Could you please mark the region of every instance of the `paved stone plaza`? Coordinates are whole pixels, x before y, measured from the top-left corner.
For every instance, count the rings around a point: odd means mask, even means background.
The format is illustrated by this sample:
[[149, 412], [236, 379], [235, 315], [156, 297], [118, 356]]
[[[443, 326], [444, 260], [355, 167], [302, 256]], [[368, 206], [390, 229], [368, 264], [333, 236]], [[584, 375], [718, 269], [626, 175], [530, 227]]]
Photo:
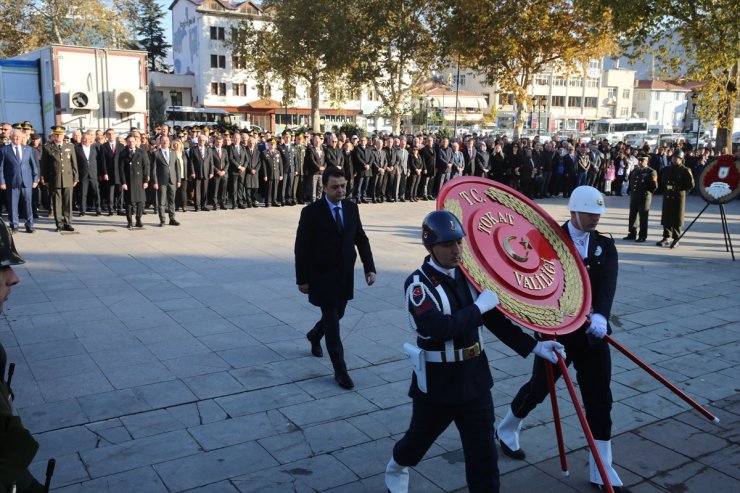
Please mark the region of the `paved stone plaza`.
[[[368, 289], [357, 269], [355, 300], [350, 303], [341, 327], [348, 365], [356, 386], [353, 392], [340, 389], [333, 380], [329, 358], [312, 358], [305, 335], [320, 313], [295, 288], [293, 244], [300, 207], [177, 214], [183, 226], [159, 228], [150, 210], [143, 230], [127, 231], [123, 217], [75, 217], [75, 234], [56, 234], [49, 219], [40, 219], [35, 235], [17, 234], [15, 242], [28, 263], [16, 269], [23, 282], [14, 289], [0, 322], [0, 339], [17, 365], [14, 383], [18, 411], [41, 445], [32, 469], [42, 480], [47, 458], [57, 458], [54, 492], [178, 492], [385, 492], [382, 475], [393, 445], [409, 425], [411, 405], [407, 393], [411, 371], [400, 350], [404, 341], [413, 341], [402, 299], [402, 282], [426, 254], [419, 241], [420, 224], [432, 203], [362, 205], [361, 213], [378, 269], [378, 282]], [[654, 200], [648, 244], [625, 242], [628, 197], [610, 197], [600, 230], [616, 237], [621, 261], [618, 290], [612, 316], [615, 338], [721, 418], [715, 426], [613, 349], [614, 454], [624, 481], [636, 492], [740, 492], [740, 353], [740, 265], [725, 251], [718, 207], [710, 207], [675, 250], [657, 248], [661, 197]], [[501, 458], [502, 492], [588, 492], [585, 441], [562, 381], [558, 389], [571, 477], [561, 478], [549, 401], [526, 419], [522, 440], [528, 462]], [[437, 442], [412, 474], [412, 492], [466, 491], [462, 450], [453, 426]], [[515, 390], [528, 378], [532, 359], [523, 360], [489, 335], [487, 349], [495, 381], [493, 394], [498, 419], [502, 418]], [[740, 250], [740, 203], [736, 201], [727, 207], [735, 248]], [[566, 218], [565, 199], [540, 201], [559, 223]], [[705, 203], [690, 196], [686, 215], [691, 220]]]

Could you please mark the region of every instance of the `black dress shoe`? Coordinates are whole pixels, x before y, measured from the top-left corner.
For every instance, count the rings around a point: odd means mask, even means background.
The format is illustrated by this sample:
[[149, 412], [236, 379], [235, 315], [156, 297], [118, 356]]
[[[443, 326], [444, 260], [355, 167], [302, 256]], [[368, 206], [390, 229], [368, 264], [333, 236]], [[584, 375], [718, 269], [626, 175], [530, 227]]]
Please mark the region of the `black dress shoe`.
[[102, 212], [101, 210], [97, 210], [96, 212], [96, 216], [101, 216]]
[[81, 217], [85, 216], [85, 212], [80, 212], [79, 215]]
[[159, 226], [162, 227], [166, 226], [165, 225], [165, 221], [160, 221], [160, 222]]
[[664, 247], [669, 245], [670, 243], [667, 238], [665, 238], [661, 240], [655, 243], [658, 246]]
[[642, 243], [646, 242], [646, 238], [638, 238], [634, 241], [637, 243]]
[[624, 237], [623, 236], [623, 240], [635, 240], [638, 238], [634, 235], [628, 235]]
[[11, 229], [11, 234], [14, 234], [19, 232], [19, 229], [16, 227], [15, 227]]
[[679, 240], [677, 239], [675, 239], [671, 242], [670, 247], [672, 249], [679, 245]]
[[64, 225], [62, 229], [65, 231], [68, 231], [71, 232], [76, 230], [70, 225]]
[[[624, 486], [612, 486], [613, 491], [616, 493], [631, 493], [631, 490], [630, 490]], [[597, 490], [602, 491], [606, 491], [606, 490], [603, 485], [591, 482], [590, 483], [591, 487]]]
[[143, 228], [143, 225], [141, 221], [136, 221], [135, 227], [139, 228]]
[[133, 224], [130, 222], [128, 222], [127, 227], [127, 229], [131, 230], [132, 228], [133, 230]]
[[335, 373], [335, 379], [341, 388], [348, 389], [348, 390], [354, 388], [354, 383], [349, 375], [345, 371], [345, 373]]
[[320, 341], [316, 342], [313, 340], [311, 331], [306, 336], [309, 341], [311, 345], [311, 352], [313, 356], [318, 357], [323, 357], [323, 351], [321, 346]]
[[110, 217], [114, 215], [115, 214], [111, 211], [109, 211], [107, 215]]
[[174, 219], [170, 219], [169, 221], [169, 225], [174, 226], [179, 226], [180, 224], [181, 223]]
[[507, 456], [513, 459], [518, 460], [524, 460], [526, 456], [525, 452], [521, 448], [517, 450], [513, 450], [509, 447], [500, 439], [496, 432], [496, 437], [499, 441], [500, 446], [503, 453]]
[[33, 233], [35, 232], [34, 228], [30, 226], [26, 226], [25, 228], [27, 233]]

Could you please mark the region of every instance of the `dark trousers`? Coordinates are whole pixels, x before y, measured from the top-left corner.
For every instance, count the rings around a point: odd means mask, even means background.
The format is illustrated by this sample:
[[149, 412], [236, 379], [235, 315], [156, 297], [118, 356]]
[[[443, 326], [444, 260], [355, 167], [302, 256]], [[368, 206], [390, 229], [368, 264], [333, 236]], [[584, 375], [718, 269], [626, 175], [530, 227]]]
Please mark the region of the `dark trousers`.
[[228, 175], [218, 176], [216, 173], [211, 181], [212, 181], [213, 185], [213, 201], [214, 207], [220, 206], [225, 207], [227, 196], [227, 185]]
[[[630, 206], [628, 224], [628, 234], [643, 239], [647, 237], [648, 219], [651, 202], [652, 194], [633, 194], [630, 198]], [[639, 217], [639, 234], [637, 234], [637, 221]]]
[[495, 417], [492, 398], [490, 392], [486, 392], [477, 398], [460, 404], [447, 404], [425, 401], [418, 399], [413, 401], [412, 416], [409, 428], [403, 438], [393, 448], [393, 459], [401, 466], [416, 466], [440, 434], [454, 421], [459, 433], [463, 448], [468, 489], [472, 493], [498, 493], [500, 485], [493, 426]]
[[371, 177], [364, 176], [358, 173], [354, 185], [353, 196], [356, 201], [367, 200], [367, 190], [369, 182]]
[[277, 204], [279, 181], [280, 180], [270, 179], [264, 182], [265, 189], [264, 202], [265, 206], [273, 205]]
[[231, 201], [232, 208], [238, 205], [243, 207], [242, 194], [242, 189], [244, 186], [244, 172], [239, 174], [231, 174], [229, 183], [230, 189], [229, 193]]
[[402, 171], [396, 176], [395, 193], [397, 199], [404, 199], [411, 198], [406, 196], [407, 186], [407, 175]]
[[[596, 440], [609, 440], [611, 436], [611, 419], [612, 395], [610, 389], [611, 363], [608, 343], [604, 340], [595, 341], [591, 346], [583, 328], [575, 332], [559, 338], [558, 341], [564, 345], [567, 356], [566, 365], [573, 363], [588, 423]], [[533, 372], [528, 383], [522, 386], [512, 402], [511, 407], [512, 413], [518, 418], [524, 418], [549, 395], [545, 364], [552, 364], [537, 356], [534, 360]], [[556, 381], [561, 375], [558, 366], [553, 365], [553, 373]]]
[[322, 175], [319, 173], [311, 175], [307, 175], [305, 184], [306, 190], [306, 200], [308, 203], [317, 201], [317, 200], [321, 199], [323, 189], [322, 180]]
[[100, 195], [99, 190], [98, 182], [95, 178], [87, 177], [81, 182], [81, 203], [80, 212], [86, 212], [88, 201], [88, 192], [92, 195], [94, 209], [98, 212], [101, 211]]
[[157, 192], [158, 209], [159, 213], [160, 222], [165, 222], [165, 211], [168, 211], [170, 221], [175, 220], [175, 203], [176, 185], [172, 184], [164, 184], [160, 183]]
[[135, 202], [131, 203], [126, 203], [126, 214], [128, 225], [132, 224], [132, 216], [135, 210], [136, 225], [140, 225], [144, 207], [144, 202]]
[[104, 192], [103, 193], [107, 200], [107, 206], [109, 212], [117, 211], [121, 210], [121, 192], [120, 185], [117, 185], [111, 181], [103, 182], [102, 183]]
[[624, 175], [617, 175], [614, 181], [612, 186], [612, 190], [614, 191], [617, 196], [622, 196], [622, 189], [623, 183], [625, 178]]
[[[296, 175], [293, 184], [293, 195], [297, 202], [301, 204], [305, 202], [305, 194], [304, 175], [300, 174]], [[348, 184], [348, 190], [351, 189]]]
[[667, 239], [670, 238], [674, 240], [677, 240], [681, 234], [681, 231], [680, 227], [669, 227], [663, 226], [663, 239]]
[[416, 174], [417, 173], [412, 171], [412, 173], [409, 178], [409, 194], [408, 198], [411, 200], [417, 199], [418, 193], [418, 189], [420, 176]]
[[286, 205], [295, 202], [295, 196], [293, 190], [293, 185], [295, 174], [292, 170], [284, 173], [282, 181], [280, 185], [280, 196], [282, 203]]
[[60, 228], [66, 225], [71, 225], [72, 204], [73, 196], [73, 187], [60, 187], [52, 189], [52, 204], [56, 226]]
[[18, 228], [19, 224], [19, 199], [23, 196], [23, 202], [25, 218], [25, 225], [29, 227], [33, 226], [32, 197], [32, 187], [23, 188], [10, 188], [6, 190], [7, 205], [9, 217], [9, 220], [11, 228]]
[[207, 196], [208, 190], [208, 179], [197, 179], [192, 181], [194, 189], [194, 208], [196, 211], [200, 209], [206, 209]]
[[180, 209], [180, 208], [184, 211], [185, 206], [187, 205], [188, 199], [187, 195], [188, 181], [184, 179], [181, 182], [181, 186], [175, 190], [175, 205], [176, 209]]
[[322, 317], [309, 332], [307, 335], [312, 342], [319, 343], [322, 337], [326, 338], [326, 345], [327, 351], [331, 359], [335, 373], [343, 373], [347, 372], [344, 357], [343, 347], [340, 335], [340, 327], [339, 323], [345, 312], [347, 302], [345, 301], [338, 306], [327, 307], [321, 306]]

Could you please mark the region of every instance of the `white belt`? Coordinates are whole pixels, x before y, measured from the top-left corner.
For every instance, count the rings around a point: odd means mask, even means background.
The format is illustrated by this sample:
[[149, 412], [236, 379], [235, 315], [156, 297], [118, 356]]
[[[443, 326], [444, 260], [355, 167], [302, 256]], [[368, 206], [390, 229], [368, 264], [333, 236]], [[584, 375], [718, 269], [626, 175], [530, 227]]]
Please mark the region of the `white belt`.
[[482, 352], [481, 347], [479, 343], [476, 343], [468, 348], [440, 351], [424, 351], [426, 363], [446, 363], [459, 362], [469, 360], [479, 356]]

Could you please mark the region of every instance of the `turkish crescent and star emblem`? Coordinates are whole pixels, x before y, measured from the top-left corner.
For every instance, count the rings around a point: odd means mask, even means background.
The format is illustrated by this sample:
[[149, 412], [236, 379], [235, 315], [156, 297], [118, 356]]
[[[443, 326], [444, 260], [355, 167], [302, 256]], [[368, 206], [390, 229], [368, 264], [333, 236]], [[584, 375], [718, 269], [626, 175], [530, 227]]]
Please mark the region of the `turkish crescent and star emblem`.
[[570, 239], [560, 226], [538, 205], [520, 193], [499, 183], [479, 177], [462, 177], [451, 181], [442, 188], [437, 200], [437, 208], [448, 210], [459, 219], [466, 233], [461, 256], [461, 268], [467, 277], [479, 290], [490, 289], [500, 297], [499, 309], [516, 323], [542, 333], [562, 335], [578, 329], [587, 319], [591, 303], [590, 286], [585, 268]]

